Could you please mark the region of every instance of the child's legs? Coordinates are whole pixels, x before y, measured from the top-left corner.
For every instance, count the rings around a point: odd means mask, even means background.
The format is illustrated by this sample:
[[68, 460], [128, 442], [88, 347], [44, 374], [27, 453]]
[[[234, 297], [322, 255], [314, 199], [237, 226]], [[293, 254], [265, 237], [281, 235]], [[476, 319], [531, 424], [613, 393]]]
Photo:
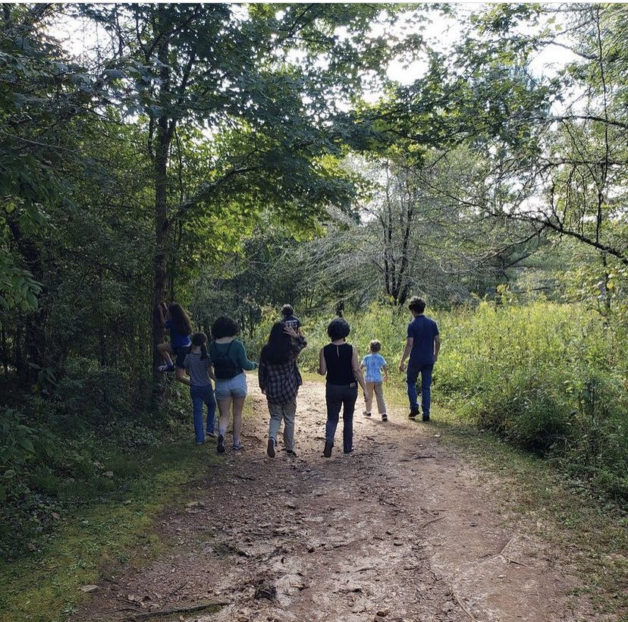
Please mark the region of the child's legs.
[[294, 451], [295, 414], [296, 412], [296, 397], [289, 402], [282, 405], [284, 422], [284, 445], [287, 450]]
[[268, 402], [268, 406], [270, 415], [269, 430], [269, 439], [273, 440], [276, 445], [277, 442], [277, 438], [279, 430], [280, 429], [283, 415], [282, 405], [280, 404]]
[[174, 353], [173, 352], [168, 342], [158, 344], [157, 348], [161, 356], [163, 361], [169, 365], [173, 365], [172, 359], [170, 355]]
[[205, 439], [203, 424], [203, 410], [204, 398], [202, 390], [204, 387], [190, 386], [190, 394], [193, 406], [193, 415], [195, 434], [195, 439], [197, 443], [203, 443]]
[[205, 392], [205, 402], [207, 409], [207, 416], [206, 427], [207, 433], [212, 434], [215, 432], [216, 422], [216, 402], [213, 390], [211, 385], [207, 385]]
[[383, 382], [379, 382], [374, 384], [374, 390], [376, 397], [379, 415], [386, 413], [386, 407], [383, 394]]
[[365, 408], [366, 412], [370, 413], [372, 408], [373, 392], [375, 383], [367, 381], [365, 383], [366, 388], [365, 393]]

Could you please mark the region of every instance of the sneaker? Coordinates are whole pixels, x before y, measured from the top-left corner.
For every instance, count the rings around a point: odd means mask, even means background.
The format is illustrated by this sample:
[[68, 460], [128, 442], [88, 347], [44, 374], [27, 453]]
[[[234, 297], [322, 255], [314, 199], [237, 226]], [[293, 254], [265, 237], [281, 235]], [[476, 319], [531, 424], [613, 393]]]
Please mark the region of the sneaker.
[[206, 435], [207, 437], [216, 438], [216, 434], [213, 432], [206, 432]]
[[234, 443], [232, 448], [233, 448], [234, 451], [238, 451], [243, 450], [244, 447], [243, 446], [239, 441], [238, 443]]
[[369, 417], [371, 416], [371, 412], [364, 411], [363, 414], [365, 416]]
[[273, 439], [269, 437], [268, 441], [267, 450], [267, 454], [269, 457], [274, 458], [275, 456], [275, 443]]
[[328, 458], [331, 457], [333, 445], [334, 444], [326, 440], [324, 448], [323, 456]]
[[417, 408], [411, 408], [409, 415], [409, 419], [410, 419], [414, 420], [419, 414], [419, 409]]
[[384, 413], [381, 415], [381, 419], [383, 423], [384, 422], [388, 421], [388, 418], [386, 413]]
[[423, 414], [422, 421], [424, 422], [428, 422], [430, 421], [430, 417], [429, 414]]
[[161, 365], [157, 368], [159, 372], [172, 372], [176, 369], [175, 368], [174, 364], [163, 364], [165, 365]]
[[287, 450], [287, 455], [293, 458], [296, 458], [297, 456], [296, 452], [293, 450]]
[[223, 453], [225, 452], [224, 441], [224, 437], [221, 435], [218, 436], [217, 445], [217, 453]]
[[344, 453], [345, 454], [349, 454], [353, 453], [354, 449], [352, 448], [351, 448], [347, 450], [345, 448]]

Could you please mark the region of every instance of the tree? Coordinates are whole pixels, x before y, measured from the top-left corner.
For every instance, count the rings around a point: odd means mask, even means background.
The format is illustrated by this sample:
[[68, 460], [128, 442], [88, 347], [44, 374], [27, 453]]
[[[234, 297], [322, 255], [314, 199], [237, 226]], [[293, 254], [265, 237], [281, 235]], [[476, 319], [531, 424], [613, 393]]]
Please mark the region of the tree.
[[[153, 299], [155, 306], [167, 296], [168, 268], [176, 224], [209, 212], [226, 218], [251, 216], [263, 205], [279, 208], [289, 219], [312, 220], [328, 202], [348, 206], [353, 186], [326, 165], [323, 155], [340, 153], [338, 145], [333, 142], [334, 106], [330, 96], [345, 97], [360, 84], [361, 70], [378, 67], [391, 52], [383, 42], [364, 36], [372, 19], [386, 9], [371, 6], [323, 5], [174, 5], [119, 5], [87, 6], [81, 10], [107, 27], [118, 40], [116, 59], [105, 70], [120, 79], [118, 96], [145, 124], [147, 150], [153, 163], [154, 204]], [[204, 127], [205, 139], [213, 144], [211, 166], [204, 180], [195, 180], [178, 193], [172, 157], [178, 130]], [[153, 320], [153, 340], [156, 344], [162, 337], [162, 327]], [[342, 27], [343, 38], [335, 32]], [[210, 232], [220, 237], [220, 229]]]

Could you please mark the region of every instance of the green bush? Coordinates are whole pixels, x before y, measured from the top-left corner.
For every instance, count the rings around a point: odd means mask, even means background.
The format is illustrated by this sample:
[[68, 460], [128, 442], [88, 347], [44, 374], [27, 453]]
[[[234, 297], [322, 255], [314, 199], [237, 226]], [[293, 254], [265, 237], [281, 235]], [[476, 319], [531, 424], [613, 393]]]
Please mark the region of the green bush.
[[[626, 432], [626, 416], [628, 412], [628, 327], [621, 317], [605, 318], [579, 305], [541, 302], [518, 306], [502, 295], [498, 303], [480, 302], [476, 305], [449, 311], [428, 309], [427, 313], [437, 321], [441, 333], [442, 349], [434, 374], [434, 399], [450, 406], [463, 417], [485, 429], [490, 429], [514, 445], [555, 460], [568, 472], [588, 480], [598, 489], [619, 497], [626, 497], [628, 444]], [[345, 314], [352, 328], [349, 341], [357, 347], [361, 357], [367, 353], [370, 339], [379, 339], [390, 369], [389, 380], [403, 390], [405, 376], [397, 371], [405, 343], [406, 327], [411, 318], [408, 310], [375, 304], [365, 313]], [[333, 315], [302, 319], [309, 347], [300, 355], [300, 366], [308, 372], [318, 367], [318, 351], [327, 341], [326, 328]], [[256, 337], [257, 344], [264, 343], [270, 327], [270, 321], [263, 324]]]

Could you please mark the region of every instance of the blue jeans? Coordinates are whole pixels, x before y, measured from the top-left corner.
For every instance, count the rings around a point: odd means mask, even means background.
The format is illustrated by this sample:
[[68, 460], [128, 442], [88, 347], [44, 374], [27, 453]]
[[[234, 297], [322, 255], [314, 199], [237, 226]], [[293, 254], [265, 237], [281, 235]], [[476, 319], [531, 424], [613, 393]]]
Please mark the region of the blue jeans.
[[429, 417], [430, 411], [432, 374], [434, 363], [428, 364], [409, 364], [407, 370], [407, 392], [411, 409], [418, 411], [418, 406], [417, 385], [418, 375], [421, 374], [421, 404], [424, 417]]
[[190, 394], [193, 405], [193, 410], [195, 434], [197, 443], [203, 443], [205, 439], [205, 434], [203, 422], [203, 406], [207, 405], [207, 434], [214, 434], [216, 419], [216, 403], [213, 390], [211, 385], [198, 386], [190, 385]]
[[353, 448], [353, 415], [358, 392], [357, 391], [357, 386], [355, 383], [350, 385], [340, 385], [326, 384], [326, 391], [327, 420], [325, 440], [333, 445], [335, 433], [339, 420], [340, 409], [343, 408], [343, 448], [345, 452], [350, 452]]

